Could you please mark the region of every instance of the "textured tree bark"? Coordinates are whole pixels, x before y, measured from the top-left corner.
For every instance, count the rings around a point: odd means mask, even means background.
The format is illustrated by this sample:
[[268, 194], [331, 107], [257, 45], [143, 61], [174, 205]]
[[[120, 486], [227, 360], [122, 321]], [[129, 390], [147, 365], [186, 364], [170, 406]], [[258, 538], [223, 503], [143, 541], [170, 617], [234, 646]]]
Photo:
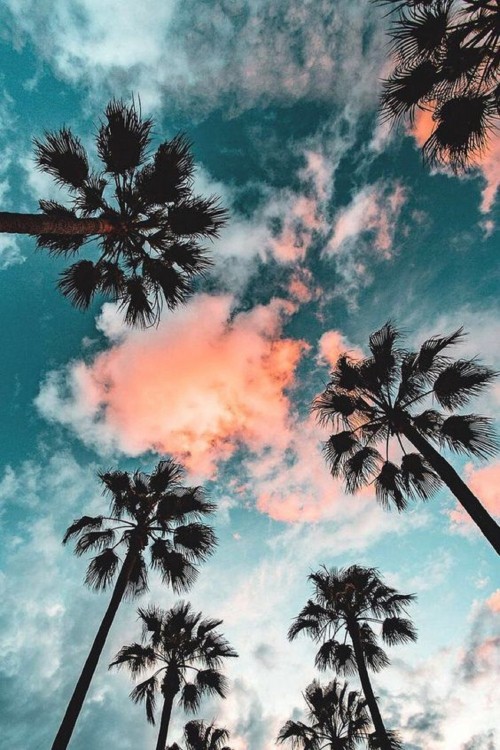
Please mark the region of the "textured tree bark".
[[156, 750], [165, 750], [168, 733], [174, 696], [174, 693], [170, 693], [164, 696], [164, 700], [161, 717], [157, 742], [156, 746]]
[[0, 212], [0, 232], [20, 234], [39, 235], [49, 234], [62, 235], [85, 235], [107, 234], [117, 231], [117, 226], [111, 220], [103, 218], [83, 218], [63, 217], [40, 214], [27, 214]]
[[116, 582], [111, 599], [96, 636], [67, 708], [51, 750], [65, 750], [68, 746], [92, 679], [111, 626], [126, 589], [127, 583], [135, 560], [136, 550], [129, 549]]
[[352, 641], [360, 680], [365, 698], [368, 706], [376, 734], [381, 750], [392, 750], [390, 742], [380, 713], [375, 695], [372, 688], [371, 683], [366, 665], [360, 636], [358, 623], [355, 620], [347, 623], [348, 631]]
[[413, 425], [406, 419], [400, 422], [398, 426], [405, 436], [421, 454], [448, 487], [474, 522], [479, 528], [496, 552], [500, 555], [500, 527], [490, 515], [453, 468]]

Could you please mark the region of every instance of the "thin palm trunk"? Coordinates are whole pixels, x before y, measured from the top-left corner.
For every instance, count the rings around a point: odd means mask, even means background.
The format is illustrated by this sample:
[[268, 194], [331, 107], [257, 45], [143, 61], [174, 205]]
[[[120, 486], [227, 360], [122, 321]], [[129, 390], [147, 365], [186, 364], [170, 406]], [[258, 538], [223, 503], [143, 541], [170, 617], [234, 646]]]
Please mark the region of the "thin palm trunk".
[[161, 717], [157, 742], [156, 746], [156, 750], [165, 750], [173, 703], [175, 693], [170, 691], [164, 696], [164, 700]]
[[83, 236], [108, 234], [116, 231], [117, 227], [110, 219], [102, 218], [80, 218], [68, 216], [57, 216], [41, 214], [27, 214], [0, 212], [0, 233], [7, 233], [37, 235], [78, 235]]
[[490, 515], [453, 468], [440, 454], [418, 431], [409, 421], [405, 420], [401, 423], [400, 428], [405, 436], [425, 458], [434, 470], [448, 487], [495, 550], [500, 556], [500, 527]]
[[364, 657], [359, 630], [359, 625], [355, 620], [347, 623], [348, 631], [352, 641], [360, 680], [363, 691], [370, 713], [376, 734], [381, 750], [391, 750], [391, 745], [382, 718], [375, 695], [372, 688]]
[[117, 579], [110, 602], [97, 633], [65, 713], [64, 717], [52, 746], [52, 750], [66, 750], [71, 738], [75, 726], [105, 643], [111, 626], [119, 606], [123, 598], [130, 575], [135, 561], [136, 551], [131, 548], [128, 552]]

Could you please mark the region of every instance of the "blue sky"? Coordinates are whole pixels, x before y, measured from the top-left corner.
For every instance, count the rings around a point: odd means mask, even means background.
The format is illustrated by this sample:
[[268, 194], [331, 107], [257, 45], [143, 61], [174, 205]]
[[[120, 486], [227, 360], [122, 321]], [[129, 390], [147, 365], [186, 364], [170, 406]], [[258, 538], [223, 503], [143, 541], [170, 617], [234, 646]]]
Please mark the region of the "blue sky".
[[[312, 646], [303, 640], [288, 644], [285, 631], [309, 594], [306, 575], [320, 565], [376, 565], [392, 584], [419, 597], [411, 612], [420, 633], [417, 644], [392, 650], [392, 665], [374, 679], [388, 725], [400, 728], [408, 750], [494, 750], [500, 746], [500, 729], [493, 709], [498, 700], [500, 585], [496, 556], [456, 510], [455, 500], [446, 491], [402, 515], [384, 513], [370, 496], [350, 497], [329, 476], [320, 454], [323, 433], [309, 416], [309, 403], [327, 380], [329, 367], [342, 349], [364, 349], [369, 334], [389, 319], [396, 320], [412, 342], [464, 326], [470, 333], [461, 350], [499, 369], [497, 186], [496, 144], [480, 169], [464, 178], [424, 170], [414, 136], [380, 125], [376, 113], [380, 78], [388, 71], [384, 12], [364, 0], [189, 2], [98, 3], [94, 0], [52, 3], [6, 0], [0, 47], [0, 190], [3, 211], [37, 211], [37, 199], [59, 195], [49, 179], [34, 169], [30, 139], [66, 124], [89, 146], [103, 109], [110, 97], [139, 98], [144, 112], [154, 117], [157, 141], [183, 130], [193, 139], [199, 190], [222, 195], [232, 219], [212, 248], [216, 268], [186, 307], [166, 316], [157, 330], [128, 331], [114, 305], [100, 298], [86, 314], [74, 310], [55, 288], [63, 263], [36, 251], [30, 237], [0, 237], [0, 310], [2, 351], [0, 457], [2, 631], [0, 700], [6, 720], [4, 734], [12, 750], [39, 750], [51, 741], [108, 598], [83, 588], [85, 562], [59, 543], [72, 519], [103, 507], [96, 471], [110, 467], [151, 469], [160, 456], [172, 455], [185, 463], [194, 481], [205, 483], [219, 507], [216, 522], [220, 545], [187, 598], [207, 614], [224, 618], [224, 632], [241, 656], [230, 667], [231, 692], [226, 701], [204, 703], [200, 715], [228, 726], [235, 750], [271, 748], [280, 725], [302, 709], [301, 692], [315, 675]], [[126, 674], [107, 673], [106, 665], [122, 645], [139, 636], [134, 603], [126, 603], [120, 611], [71, 746], [78, 750], [118, 745], [125, 750], [153, 745], [154, 731], [127, 698], [131, 685]], [[487, 466], [450, 457], [492, 512], [500, 513], [498, 459]], [[140, 603], [173, 604], [175, 596], [156, 581]], [[477, 411], [498, 417], [499, 386], [478, 401]], [[178, 709], [169, 741], [179, 740], [185, 718]]]

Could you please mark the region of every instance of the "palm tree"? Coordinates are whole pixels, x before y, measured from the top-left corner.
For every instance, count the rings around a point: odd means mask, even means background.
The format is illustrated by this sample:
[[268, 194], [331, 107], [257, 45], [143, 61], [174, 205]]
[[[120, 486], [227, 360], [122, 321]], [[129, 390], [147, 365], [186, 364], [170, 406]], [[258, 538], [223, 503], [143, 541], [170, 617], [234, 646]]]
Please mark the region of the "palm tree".
[[[227, 729], [217, 727], [212, 723], [207, 725], [204, 721], [194, 720], [186, 723], [184, 730], [184, 738], [185, 750], [231, 750], [231, 748], [225, 744], [229, 737], [229, 733]], [[175, 743], [165, 749], [167, 750], [183, 750]]]
[[368, 668], [376, 672], [385, 667], [390, 663], [385, 651], [377, 644], [377, 635], [373, 628], [374, 624], [378, 627], [382, 640], [389, 646], [416, 640], [416, 631], [411, 621], [402, 616], [416, 596], [409, 594], [400, 594], [382, 581], [376, 569], [353, 565], [344, 569], [328, 569], [324, 567], [309, 576], [314, 586], [314, 598], [309, 600], [290, 627], [288, 636], [291, 641], [300, 633], [304, 631], [316, 642], [321, 644], [316, 656], [315, 666], [322, 671], [330, 668], [341, 674], [358, 673], [375, 731], [374, 736], [370, 738], [371, 746], [387, 750], [393, 750], [400, 746], [396, 733], [386, 730], [369, 677]]
[[[144, 553], [149, 550], [150, 566], [161, 574], [162, 580], [176, 592], [187, 591], [196, 579], [199, 564], [215, 550], [216, 538], [212, 528], [200, 522], [203, 517], [213, 513], [216, 507], [206, 500], [202, 487], [183, 487], [184, 468], [170, 460], [162, 460], [149, 475], [138, 471], [133, 474], [121, 471], [104, 472], [99, 475], [104, 487], [104, 492], [111, 497], [109, 516], [83, 517], [75, 521], [67, 530], [63, 544], [76, 537], [75, 554], [80, 555], [91, 550], [97, 552], [88, 567], [85, 583], [95, 590], [105, 590], [115, 581], [110, 602], [97, 633], [57, 734], [52, 750], [64, 750], [69, 742], [111, 626], [119, 606], [125, 596], [133, 597], [146, 591], [148, 586], [148, 569]], [[121, 566], [117, 551], [121, 547], [125, 553]]]
[[476, 157], [485, 151], [498, 124], [499, 112], [498, 74], [500, 63], [500, 4], [494, 0], [373, 0], [392, 6], [391, 10], [398, 10], [398, 17], [392, 24], [390, 32], [395, 65], [392, 75], [385, 81], [382, 99], [382, 112], [384, 117], [394, 122], [406, 116], [412, 121], [418, 109], [433, 111], [434, 129], [423, 147], [424, 158], [432, 164], [441, 163], [450, 165], [454, 171], [462, 171], [474, 164]]
[[[238, 657], [225, 638], [216, 629], [223, 621], [211, 619], [202, 619], [202, 614], [193, 612], [189, 603], [180, 602], [167, 611], [153, 606], [139, 610], [139, 616], [143, 623], [143, 644], [135, 643], [123, 647], [110, 665], [119, 667], [126, 665], [133, 676], [155, 669], [151, 675], [132, 690], [131, 699], [136, 703], [144, 701], [148, 722], [155, 724], [156, 693], [160, 692], [163, 702], [156, 750], [165, 750], [174, 698], [179, 694], [179, 703], [187, 711], [197, 711], [203, 695], [218, 695], [222, 698], [226, 697], [227, 682], [220, 670], [225, 658]], [[188, 670], [195, 673], [190, 682], [187, 678]]]
[[369, 735], [370, 722], [366, 709], [366, 702], [357, 691], [348, 691], [348, 684], [339, 682], [335, 679], [324, 687], [315, 679], [306, 689], [304, 695], [308, 710], [308, 723], [290, 720], [281, 728], [277, 740], [281, 743], [289, 740], [293, 750], [322, 750], [326, 747], [330, 750], [355, 750], [359, 742], [366, 741]]
[[[409, 498], [427, 500], [444, 481], [496, 551], [500, 554], [500, 528], [453, 468], [432, 444], [481, 458], [487, 458], [495, 453], [497, 446], [490, 419], [478, 415], [453, 413], [489, 385], [496, 375], [494, 371], [481, 365], [476, 359], [452, 359], [444, 352], [463, 338], [463, 330], [459, 329], [447, 336], [435, 336], [424, 342], [417, 353], [399, 346], [400, 334], [389, 321], [369, 338], [370, 357], [354, 361], [345, 353], [339, 357], [326, 389], [314, 400], [313, 407], [323, 424], [332, 424], [335, 430], [325, 445], [325, 454], [333, 475], [344, 477], [346, 490], [352, 493], [373, 482], [377, 498], [386, 508], [394, 505], [400, 512], [407, 507]], [[423, 409], [423, 402], [431, 397], [450, 414], [431, 408]], [[398, 466], [390, 452], [395, 440], [403, 456]], [[412, 445], [418, 452], [407, 452], [403, 440]], [[382, 453], [373, 446], [378, 443], [383, 444]]]
[[105, 109], [105, 121], [101, 123], [96, 136], [97, 153], [102, 163], [98, 171], [92, 171], [82, 142], [66, 127], [55, 133], [46, 133], [44, 140], [34, 140], [37, 167], [52, 176], [57, 183], [69, 191], [69, 205], [65, 206], [51, 200], [40, 200], [41, 215], [0, 213], [0, 231], [37, 235], [37, 245], [55, 255], [74, 256], [91, 240], [97, 242], [98, 252], [69, 266], [60, 277], [59, 288], [77, 308], [87, 309], [98, 291], [121, 303], [127, 324], [141, 326], [158, 323], [163, 304], [173, 308], [186, 300], [192, 290], [193, 279], [212, 264], [199, 240], [203, 238], [215, 238], [228, 217], [216, 196], [206, 198], [193, 194], [194, 163], [189, 142], [183, 134], [162, 143], [149, 159], [149, 150], [153, 120], [142, 118], [135, 106], [112, 100]]

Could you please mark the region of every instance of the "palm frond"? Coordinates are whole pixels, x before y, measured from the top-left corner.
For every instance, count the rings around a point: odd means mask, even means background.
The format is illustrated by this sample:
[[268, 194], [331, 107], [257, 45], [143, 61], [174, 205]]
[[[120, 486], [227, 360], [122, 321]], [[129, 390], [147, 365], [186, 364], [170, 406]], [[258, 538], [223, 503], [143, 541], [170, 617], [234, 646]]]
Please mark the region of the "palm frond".
[[332, 385], [336, 386], [347, 392], [355, 391], [362, 386], [359, 363], [353, 360], [344, 352], [338, 359], [334, 369], [331, 374], [332, 381]]
[[119, 559], [113, 549], [108, 548], [92, 559], [88, 567], [85, 579], [86, 585], [96, 590], [105, 590], [111, 583], [118, 567]]
[[324, 445], [323, 451], [333, 477], [339, 476], [342, 471], [346, 461], [355, 451], [361, 447], [360, 443], [352, 431], [343, 431], [332, 435]]
[[399, 512], [406, 509], [408, 504], [402, 490], [403, 486], [403, 479], [400, 469], [390, 461], [385, 461], [379, 473], [374, 482], [377, 499], [385, 509], [389, 509], [393, 504]]
[[157, 294], [162, 294], [166, 304], [169, 309], [173, 309], [186, 301], [192, 292], [192, 288], [186, 275], [165, 262], [161, 259], [153, 258], [144, 259], [143, 268], [143, 277], [147, 288], [149, 288]]
[[465, 335], [462, 327], [446, 336], [434, 336], [423, 342], [416, 358], [415, 365], [420, 373], [425, 374], [436, 375], [442, 365], [443, 359], [438, 360], [439, 355], [447, 348], [453, 346], [462, 341]]
[[87, 309], [90, 305], [94, 296], [98, 290], [101, 279], [101, 272], [98, 266], [89, 260], [82, 260], [73, 264], [61, 273], [58, 286], [64, 296], [68, 297], [74, 306], [80, 309]]
[[190, 197], [171, 207], [168, 214], [168, 219], [171, 230], [176, 236], [199, 236], [216, 238], [228, 219], [228, 211], [222, 207], [218, 196], [213, 196], [209, 198]]
[[416, 629], [412, 622], [408, 619], [401, 618], [396, 616], [397, 617], [389, 617], [384, 620], [382, 624], [382, 638], [389, 646], [417, 641], [417, 634]]
[[449, 20], [450, 2], [445, 2], [437, 5], [431, 5], [418, 9], [412, 9], [410, 13], [401, 16], [394, 26], [390, 33], [394, 43], [393, 49], [403, 63], [415, 63], [423, 59], [435, 59], [440, 57], [441, 49], [446, 40]]
[[184, 710], [195, 713], [199, 708], [201, 700], [201, 692], [199, 688], [196, 684], [186, 682], [182, 688], [179, 701]]
[[498, 450], [498, 441], [490, 418], [483, 417], [472, 414], [450, 416], [442, 423], [440, 434], [443, 443], [456, 453], [466, 453], [486, 459], [495, 455]]
[[136, 676], [148, 669], [154, 666], [156, 659], [156, 655], [153, 648], [138, 643], [134, 643], [127, 646], [122, 647], [108, 667], [115, 667], [120, 668], [126, 665], [132, 676]]
[[157, 508], [157, 516], [159, 520], [165, 523], [172, 521], [185, 522], [190, 519], [200, 519], [215, 512], [217, 506], [206, 499], [206, 494], [203, 487], [183, 488], [179, 488], [162, 498], [159, 502]]
[[191, 150], [193, 145], [183, 134], [179, 134], [175, 138], [160, 145], [155, 154], [153, 164], [146, 166], [137, 176], [137, 186], [142, 197], [150, 204], [163, 204], [179, 202], [190, 193], [194, 166]]
[[45, 141], [34, 139], [35, 153], [35, 159], [37, 166], [40, 170], [49, 174], [55, 179], [58, 184], [73, 188], [80, 188], [88, 177], [89, 169], [88, 160], [84, 149], [79, 139], [73, 135], [69, 129], [63, 127], [60, 131], [53, 133], [45, 133]]
[[333, 640], [329, 640], [324, 642], [316, 654], [315, 661], [315, 665], [319, 670], [324, 671], [330, 668], [342, 675], [355, 674], [357, 671], [356, 661], [353, 648], [349, 643], [343, 643]]
[[213, 265], [213, 261], [207, 254], [207, 250], [199, 246], [194, 242], [187, 241], [183, 242], [179, 241], [177, 242], [170, 242], [167, 248], [162, 250], [161, 257], [164, 262], [172, 263], [181, 268], [183, 272], [189, 276], [202, 275]]
[[107, 171], [117, 175], [122, 175], [136, 168], [143, 162], [150, 139], [152, 124], [151, 119], [142, 119], [134, 104], [128, 105], [119, 100], [112, 100], [107, 106], [105, 112], [106, 122], [101, 125], [97, 137], [97, 147], [99, 156], [104, 163]]
[[422, 102], [432, 100], [432, 92], [437, 80], [438, 69], [431, 61], [426, 60], [413, 67], [396, 69], [395, 73], [384, 82], [381, 104], [383, 120], [393, 119], [398, 120], [407, 114], [413, 123], [417, 106]]
[[150, 549], [152, 566], [160, 572], [163, 581], [173, 589], [177, 593], [188, 590], [194, 583], [198, 574], [197, 568], [187, 559], [185, 555], [172, 549], [169, 543], [164, 540], [156, 539], [151, 545]]
[[312, 410], [318, 413], [318, 420], [320, 424], [325, 425], [332, 421], [335, 424], [339, 422], [346, 427], [351, 427], [350, 419], [357, 409], [357, 399], [348, 394], [339, 392], [333, 388], [328, 388], [315, 398], [312, 406]]
[[123, 297], [120, 308], [125, 310], [125, 320], [127, 324], [143, 328], [154, 322], [155, 318], [155, 313], [147, 292], [143, 277], [136, 274], [126, 279], [125, 285], [125, 289], [122, 293]]
[[94, 174], [90, 174], [83, 184], [79, 188], [74, 204], [76, 209], [80, 211], [85, 218], [97, 213], [109, 210], [109, 207], [103, 196], [106, 187], [108, 183], [101, 175]]
[[130, 697], [134, 703], [145, 702], [147, 721], [153, 725], [155, 724], [155, 719], [154, 715], [156, 704], [156, 693], [158, 689], [158, 682], [157, 677], [154, 675], [133, 688], [130, 694]]
[[289, 740], [291, 744], [292, 750], [319, 750], [321, 746], [320, 738], [314, 732], [311, 728], [300, 722], [289, 720], [280, 730], [277, 738], [277, 742], [282, 743]]
[[470, 93], [463, 93], [444, 102], [435, 112], [436, 128], [423, 146], [424, 159], [430, 164], [442, 163], [449, 164], [455, 172], [465, 170], [474, 157], [480, 155], [486, 147], [488, 133], [492, 126], [493, 111], [491, 102], [487, 95]]
[[102, 526], [103, 520], [103, 516], [89, 517], [91, 516], [84, 516], [75, 520], [66, 530], [62, 543], [65, 544], [76, 535], [80, 534], [84, 531], [100, 529]]
[[406, 493], [420, 498], [425, 501], [432, 496], [439, 488], [441, 483], [441, 479], [430, 467], [420, 454], [416, 453], [408, 453], [403, 456], [401, 462], [401, 479]]
[[373, 473], [376, 472], [380, 464], [383, 460], [379, 452], [375, 449], [368, 446], [364, 446], [345, 461], [343, 468], [343, 474], [347, 492], [351, 493], [355, 493], [362, 487], [367, 485]]
[[225, 698], [227, 694], [228, 686], [227, 680], [223, 674], [214, 669], [207, 669], [203, 670], [199, 670], [196, 675], [196, 682], [201, 694], [216, 695]]
[[132, 566], [127, 583], [126, 596], [133, 598], [147, 591], [148, 589], [148, 570], [142, 554], [136, 553], [133, 566]]
[[390, 660], [384, 650], [375, 643], [370, 641], [363, 641], [363, 653], [367, 667], [374, 672], [378, 672], [385, 668], [390, 664]]
[[428, 437], [438, 439], [439, 437], [441, 428], [444, 418], [442, 414], [435, 410], [429, 409], [416, 416], [412, 417], [413, 424], [418, 430], [420, 432]]
[[108, 546], [113, 544], [115, 540], [115, 533], [113, 528], [102, 530], [91, 530], [81, 534], [75, 546], [75, 554], [79, 556], [90, 550], [101, 550]]
[[180, 526], [174, 530], [173, 541], [175, 547], [181, 547], [181, 552], [195, 562], [200, 562], [208, 558], [215, 550], [217, 543], [217, 538], [211, 526], [198, 523], [191, 523], [186, 525]]
[[162, 493], [178, 488], [185, 475], [185, 469], [181, 464], [177, 463], [170, 458], [159, 461], [149, 478], [149, 486], [153, 492]]
[[377, 368], [379, 381], [385, 383], [391, 383], [394, 376], [394, 370], [399, 353], [394, 347], [395, 344], [400, 337], [400, 333], [390, 321], [387, 321], [382, 328], [372, 334], [369, 338], [369, 347]]
[[464, 405], [473, 397], [479, 394], [497, 377], [497, 373], [489, 368], [478, 364], [475, 360], [458, 359], [449, 365], [438, 374], [433, 386], [433, 392], [440, 405], [448, 409], [453, 409]]

